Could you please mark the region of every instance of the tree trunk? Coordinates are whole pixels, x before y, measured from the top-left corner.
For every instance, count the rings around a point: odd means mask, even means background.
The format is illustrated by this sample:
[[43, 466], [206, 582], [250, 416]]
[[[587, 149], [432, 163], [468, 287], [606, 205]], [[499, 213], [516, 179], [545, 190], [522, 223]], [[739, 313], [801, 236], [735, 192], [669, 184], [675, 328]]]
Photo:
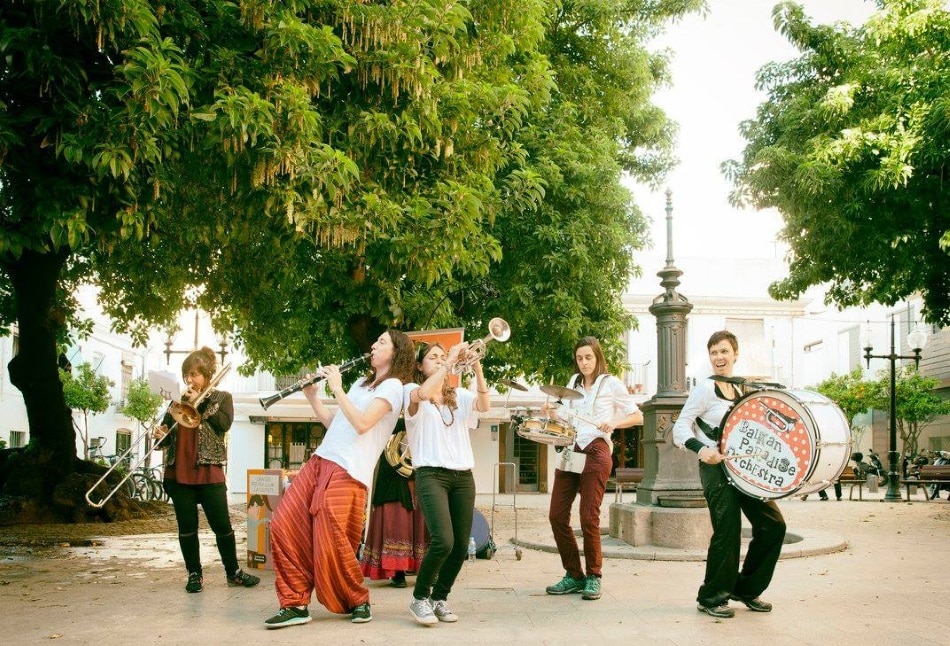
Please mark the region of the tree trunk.
[[25, 251], [18, 259], [5, 261], [4, 266], [12, 284], [19, 330], [19, 351], [9, 364], [10, 382], [23, 393], [30, 431], [30, 443], [23, 455], [22, 463], [8, 471], [0, 493], [23, 496], [42, 501], [48, 501], [55, 486], [75, 470], [76, 438], [71, 415], [66, 405], [62, 384], [58, 375], [57, 340], [66, 324], [56, 300], [58, 281], [68, 256], [67, 252], [47, 253]]

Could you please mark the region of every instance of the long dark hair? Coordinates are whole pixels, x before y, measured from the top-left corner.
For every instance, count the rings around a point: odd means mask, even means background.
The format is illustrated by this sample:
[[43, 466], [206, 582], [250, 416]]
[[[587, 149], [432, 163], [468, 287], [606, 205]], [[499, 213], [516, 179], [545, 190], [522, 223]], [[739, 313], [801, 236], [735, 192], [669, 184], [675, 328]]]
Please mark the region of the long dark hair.
[[[389, 370], [383, 378], [397, 378], [404, 384], [409, 383], [413, 380], [415, 365], [415, 354], [412, 340], [405, 333], [392, 329], [386, 331], [393, 344], [393, 359]], [[377, 385], [376, 370], [371, 365], [364, 382], [372, 388]]]

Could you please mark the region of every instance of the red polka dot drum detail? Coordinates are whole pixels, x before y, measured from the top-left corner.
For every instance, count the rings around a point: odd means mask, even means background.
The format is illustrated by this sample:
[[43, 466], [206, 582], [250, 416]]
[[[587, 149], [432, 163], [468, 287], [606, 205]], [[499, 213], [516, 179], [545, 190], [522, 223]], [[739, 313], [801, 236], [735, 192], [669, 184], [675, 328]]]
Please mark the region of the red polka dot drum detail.
[[732, 484], [749, 495], [763, 499], [775, 499], [795, 494], [802, 495], [823, 489], [837, 480], [849, 460], [851, 441], [849, 424], [838, 406], [818, 392], [792, 390], [759, 390], [746, 395], [736, 403], [725, 419], [720, 446], [723, 453], [730, 458], [723, 464]]

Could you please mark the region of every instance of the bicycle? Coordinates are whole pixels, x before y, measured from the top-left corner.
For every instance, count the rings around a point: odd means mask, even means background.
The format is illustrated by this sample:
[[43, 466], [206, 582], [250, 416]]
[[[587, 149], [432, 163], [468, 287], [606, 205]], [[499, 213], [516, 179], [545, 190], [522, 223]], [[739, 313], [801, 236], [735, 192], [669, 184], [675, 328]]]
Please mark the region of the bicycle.
[[134, 485], [136, 491], [135, 498], [147, 501], [155, 500], [165, 502], [169, 502], [169, 496], [165, 493], [162, 481], [162, 468], [158, 466], [154, 467], [141, 466], [132, 475], [130, 480]]

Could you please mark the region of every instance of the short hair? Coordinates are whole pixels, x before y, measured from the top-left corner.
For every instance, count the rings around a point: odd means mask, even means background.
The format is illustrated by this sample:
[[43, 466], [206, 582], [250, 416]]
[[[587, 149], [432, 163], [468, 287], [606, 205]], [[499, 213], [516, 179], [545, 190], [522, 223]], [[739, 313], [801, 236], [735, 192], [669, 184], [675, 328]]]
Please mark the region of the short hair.
[[710, 348], [724, 340], [729, 342], [735, 352], [738, 352], [739, 348], [737, 337], [731, 332], [727, 330], [722, 330], [713, 333], [707, 343], [707, 350], [712, 349]]

